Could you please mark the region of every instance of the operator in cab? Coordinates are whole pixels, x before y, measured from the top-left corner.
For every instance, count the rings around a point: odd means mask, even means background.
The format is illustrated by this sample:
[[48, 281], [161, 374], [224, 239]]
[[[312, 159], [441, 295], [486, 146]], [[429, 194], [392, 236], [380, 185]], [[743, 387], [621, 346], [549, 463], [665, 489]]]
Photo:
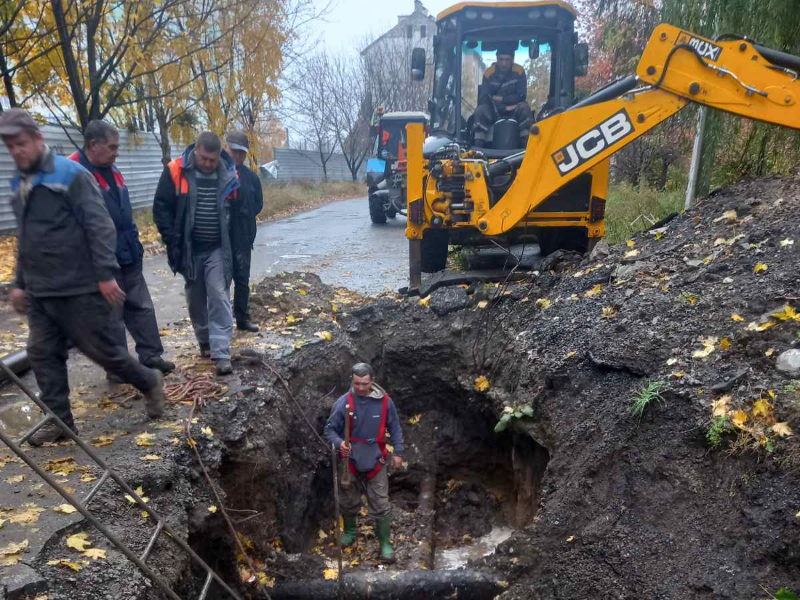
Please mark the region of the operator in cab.
[[513, 62], [516, 46], [513, 42], [498, 46], [496, 62], [485, 71], [478, 93], [478, 106], [474, 114], [475, 145], [486, 146], [491, 143], [491, 131], [495, 123], [502, 119], [514, 119], [519, 126], [520, 147], [524, 148], [527, 143], [530, 128], [533, 122], [533, 112], [526, 101], [527, 93], [527, 78], [523, 67]]

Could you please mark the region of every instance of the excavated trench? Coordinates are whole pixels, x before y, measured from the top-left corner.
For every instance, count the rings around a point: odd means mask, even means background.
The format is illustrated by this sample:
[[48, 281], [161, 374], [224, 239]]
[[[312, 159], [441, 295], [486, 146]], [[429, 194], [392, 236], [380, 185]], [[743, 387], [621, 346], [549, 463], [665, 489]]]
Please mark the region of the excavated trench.
[[[343, 575], [345, 598], [411, 598], [428, 597], [491, 598], [501, 592], [501, 574], [470, 569], [470, 561], [489, 555], [516, 530], [531, 524], [536, 512], [549, 457], [547, 449], [527, 435], [493, 432], [497, 418], [490, 406], [448, 374], [456, 373], [459, 365], [442, 363], [443, 356], [456, 363], [460, 354], [453, 348], [436, 348], [437, 362], [427, 362], [426, 356], [372, 356], [377, 381], [386, 387], [398, 407], [405, 439], [404, 468], [390, 473], [390, 497], [393, 507], [393, 538], [398, 562], [390, 567], [379, 564], [377, 539], [364, 509], [359, 520], [358, 543], [344, 554]], [[275, 582], [269, 591], [272, 598], [338, 598], [337, 582], [323, 579], [323, 572], [337, 566], [330, 456], [284, 397], [277, 396], [256, 415], [248, 415], [249, 431], [243, 443], [229, 447], [219, 469], [219, 481], [240, 536], [259, 569]], [[314, 374], [293, 392], [320, 433], [334, 400], [348, 389], [345, 375], [354, 358], [346, 355], [305, 367]], [[222, 519], [218, 515], [191, 523], [190, 543], [228, 581], [243, 581], [249, 574]], [[187, 589], [201, 589], [202, 573], [195, 573], [185, 581]], [[253, 382], [256, 386], [274, 383], [272, 379], [258, 374]], [[436, 372], [420, 372], [419, 365], [436, 365]]]

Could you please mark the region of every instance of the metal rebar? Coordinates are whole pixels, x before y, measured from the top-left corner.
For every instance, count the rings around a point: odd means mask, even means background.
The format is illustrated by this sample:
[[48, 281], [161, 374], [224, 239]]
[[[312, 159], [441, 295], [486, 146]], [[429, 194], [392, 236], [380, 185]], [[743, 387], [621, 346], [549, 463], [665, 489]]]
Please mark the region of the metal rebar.
[[51, 415], [47, 414], [46, 416], [30, 429], [16, 442], [19, 447], [24, 443], [28, 441], [34, 434], [46, 424], [50, 422], [52, 419]]
[[141, 557], [142, 562], [146, 561], [154, 547], [158, 537], [162, 530], [164, 525], [162, 521], [159, 521], [154, 532], [151, 537], [145, 550]]
[[110, 471], [106, 469], [100, 479], [85, 498], [82, 503], [84, 507], [88, 507], [89, 504], [93, 498], [97, 493], [101, 487], [109, 477]]
[[[241, 600], [240, 596], [218, 576], [188, 544], [174, 532], [158, 514], [142, 500], [136, 492], [120, 477], [79, 437], [36, 396], [28, 386], [0, 360], [0, 369], [48, 416], [58, 424], [64, 434], [71, 439], [99, 466], [132, 498], [136, 504], [156, 521], [164, 523], [163, 529], [177, 545], [205, 570], [210, 573], [225, 591], [236, 600]], [[135, 555], [88, 511], [78, 500], [68, 493], [62, 487], [23, 452], [0, 428], [0, 439], [54, 489], [71, 504], [97, 529], [104, 535], [147, 576], [167, 593], [174, 600], [181, 600], [179, 596]]]
[[337, 462], [337, 451], [334, 443], [331, 443], [331, 458], [334, 502], [335, 506], [335, 521], [334, 534], [336, 538], [338, 565], [338, 574], [337, 578], [338, 584], [338, 594], [339, 600], [343, 600], [344, 593], [342, 576], [343, 564], [341, 540], [340, 517], [339, 494], [339, 488]]

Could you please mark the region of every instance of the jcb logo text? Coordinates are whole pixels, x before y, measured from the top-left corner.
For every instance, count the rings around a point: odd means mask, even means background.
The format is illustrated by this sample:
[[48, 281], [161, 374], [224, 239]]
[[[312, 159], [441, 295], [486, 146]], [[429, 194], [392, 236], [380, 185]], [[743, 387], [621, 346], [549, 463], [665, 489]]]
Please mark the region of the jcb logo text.
[[590, 130], [552, 155], [554, 161], [562, 176], [567, 174], [586, 162], [603, 150], [629, 135], [633, 132], [633, 126], [627, 113], [624, 109]]

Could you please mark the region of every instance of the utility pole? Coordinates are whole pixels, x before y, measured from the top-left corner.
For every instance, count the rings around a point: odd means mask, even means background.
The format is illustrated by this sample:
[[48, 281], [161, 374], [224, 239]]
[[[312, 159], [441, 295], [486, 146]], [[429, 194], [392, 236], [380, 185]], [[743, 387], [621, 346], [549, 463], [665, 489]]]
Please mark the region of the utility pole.
[[707, 106], [700, 106], [698, 113], [697, 130], [693, 146], [693, 150], [689, 175], [689, 180], [686, 193], [684, 209], [689, 210], [692, 206], [695, 199], [696, 192], [700, 171], [700, 166], [702, 154], [703, 142], [707, 119]]

